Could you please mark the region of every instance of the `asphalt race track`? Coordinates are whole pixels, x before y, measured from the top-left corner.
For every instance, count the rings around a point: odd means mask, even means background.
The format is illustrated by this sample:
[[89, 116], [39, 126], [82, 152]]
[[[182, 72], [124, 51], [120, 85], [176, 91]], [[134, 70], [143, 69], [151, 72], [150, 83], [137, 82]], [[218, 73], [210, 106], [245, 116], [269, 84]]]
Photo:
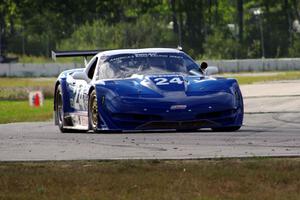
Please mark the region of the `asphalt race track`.
[[245, 118], [244, 125], [240, 131], [236, 132], [213, 132], [209, 130], [201, 130], [197, 132], [149, 132], [127, 133], [94, 134], [92, 133], [67, 133], [63, 134], [59, 132], [58, 128], [53, 125], [53, 122], [17, 123], [0, 125], [0, 161], [52, 160], [75, 160], [82, 159], [86, 160], [97, 159], [188, 159], [232, 157], [267, 156], [300, 156], [300, 81], [289, 81], [287, 82], [277, 82], [242, 86], [242, 91], [245, 98]]

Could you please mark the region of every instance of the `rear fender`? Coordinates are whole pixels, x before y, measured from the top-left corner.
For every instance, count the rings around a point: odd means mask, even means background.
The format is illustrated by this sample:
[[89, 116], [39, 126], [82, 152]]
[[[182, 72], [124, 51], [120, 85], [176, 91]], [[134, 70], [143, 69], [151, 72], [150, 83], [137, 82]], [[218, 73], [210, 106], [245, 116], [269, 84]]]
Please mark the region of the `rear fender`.
[[57, 99], [57, 93], [56, 95], [58, 87], [60, 84], [60, 83], [58, 80], [55, 85], [54, 94], [54, 105], [53, 109], [54, 113], [53, 111], [54, 121], [55, 125], [58, 125], [58, 119], [56, 115], [56, 111]]
[[55, 125], [58, 125], [58, 120], [56, 115], [55, 114], [57, 101], [57, 97], [56, 95], [58, 87], [61, 86], [62, 93], [63, 107], [63, 112], [65, 113], [69, 113], [74, 111], [74, 110], [70, 105], [70, 98], [68, 90], [67, 83], [65, 78], [64, 78], [57, 80], [57, 81], [55, 85], [54, 96], [54, 119]]

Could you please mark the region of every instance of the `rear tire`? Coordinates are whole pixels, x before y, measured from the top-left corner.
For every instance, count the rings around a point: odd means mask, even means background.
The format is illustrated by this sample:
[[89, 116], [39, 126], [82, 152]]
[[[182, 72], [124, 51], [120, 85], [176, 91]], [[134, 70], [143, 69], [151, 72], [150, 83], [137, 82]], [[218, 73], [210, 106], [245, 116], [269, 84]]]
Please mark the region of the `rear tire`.
[[100, 119], [99, 120], [98, 106], [96, 92], [97, 91], [93, 90], [90, 95], [89, 97], [88, 110], [88, 114], [89, 130], [93, 130], [94, 132], [98, 132], [98, 126]]
[[242, 127], [240, 126], [234, 126], [230, 127], [226, 127], [216, 128], [212, 128], [212, 131], [217, 132], [233, 132], [238, 130]]
[[58, 122], [58, 126], [61, 132], [63, 133], [70, 132], [70, 129], [68, 129], [64, 128], [65, 121], [64, 119], [63, 102], [61, 86], [59, 85], [57, 88], [55, 96], [56, 98], [55, 111], [55, 115]]

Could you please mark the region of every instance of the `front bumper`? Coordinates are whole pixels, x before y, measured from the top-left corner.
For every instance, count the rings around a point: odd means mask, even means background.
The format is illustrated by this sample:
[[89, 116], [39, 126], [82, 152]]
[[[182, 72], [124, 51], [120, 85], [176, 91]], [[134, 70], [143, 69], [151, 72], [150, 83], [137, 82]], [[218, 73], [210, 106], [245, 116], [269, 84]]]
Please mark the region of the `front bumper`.
[[[142, 130], [165, 129], [189, 129], [210, 128], [232, 126], [241, 126], [243, 119], [243, 105], [239, 103], [235, 102], [235, 98], [232, 94], [224, 92], [217, 93], [193, 97], [185, 97], [178, 100], [174, 98], [124, 98], [118, 97], [111, 100], [100, 101], [101, 105], [99, 108], [99, 112], [103, 120], [105, 120], [106, 124], [109, 129], [128, 130]], [[170, 109], [175, 105], [185, 105], [180, 109]]]

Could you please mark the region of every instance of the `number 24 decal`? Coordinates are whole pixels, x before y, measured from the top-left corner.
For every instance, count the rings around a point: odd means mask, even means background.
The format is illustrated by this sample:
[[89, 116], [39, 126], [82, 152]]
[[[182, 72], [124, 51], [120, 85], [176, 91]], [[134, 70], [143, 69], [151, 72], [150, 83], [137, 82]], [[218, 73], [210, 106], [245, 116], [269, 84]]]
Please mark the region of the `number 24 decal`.
[[173, 78], [169, 80], [166, 78], [162, 78], [162, 77], [160, 78], [155, 78], [154, 81], [156, 85], [169, 85], [171, 83], [178, 84], [182, 84], [183, 82], [180, 78], [176, 77]]

